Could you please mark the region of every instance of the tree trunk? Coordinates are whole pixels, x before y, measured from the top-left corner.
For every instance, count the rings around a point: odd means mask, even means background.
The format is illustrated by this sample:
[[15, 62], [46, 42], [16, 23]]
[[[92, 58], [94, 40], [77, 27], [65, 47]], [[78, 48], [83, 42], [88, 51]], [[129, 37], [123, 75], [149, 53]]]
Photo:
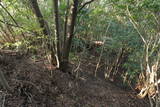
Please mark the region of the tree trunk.
[[61, 69], [65, 71], [66, 69], [67, 71], [69, 60], [69, 55], [71, 46], [72, 40], [74, 36], [74, 29], [75, 27], [77, 14], [78, 6], [79, 1], [78, 0], [74, 0], [72, 9], [71, 14], [70, 23], [69, 24], [69, 28], [67, 29], [69, 29], [67, 41], [65, 45], [63, 46], [65, 47], [63, 56], [63, 60], [60, 64], [60, 67], [63, 68]]
[[54, 17], [55, 15], [54, 19], [55, 17], [56, 31], [56, 45], [57, 51], [59, 62], [61, 62], [61, 54], [60, 49], [61, 51], [61, 46], [60, 46], [62, 38], [60, 40], [61, 35], [60, 34], [60, 21], [59, 23], [60, 20], [58, 6], [58, 0], [53, 0], [54, 6]]
[[74, 30], [76, 22], [77, 13], [78, 5], [78, 0], [74, 0], [74, 2], [72, 10], [72, 15], [70, 21], [71, 19], [71, 23], [69, 25], [69, 35], [68, 33], [69, 37], [70, 38], [68, 38], [65, 50], [64, 60], [65, 58], [68, 62], [69, 54], [70, 50], [72, 41], [74, 34]]
[[[40, 26], [40, 28], [44, 29], [43, 30], [43, 34], [46, 36], [47, 34], [47, 36], [51, 36], [51, 32], [49, 28], [48, 24], [43, 17], [43, 16], [39, 8], [39, 6], [37, 0], [30, 0], [30, 3], [33, 11], [36, 16]], [[57, 57], [56, 53], [55, 44], [54, 42], [51, 44], [47, 43], [47, 45], [49, 49], [51, 52], [51, 62], [53, 65], [57, 65], [58, 61], [56, 55]]]
[[[69, 11], [69, 0], [65, 2], [67, 2], [67, 7], [64, 25], [64, 29], [62, 27], [61, 29], [60, 23], [60, 19], [61, 21], [59, 14], [58, 4], [58, 0], [53, 0], [54, 6], [55, 22], [56, 26], [57, 48], [58, 58], [60, 62], [58, 63], [60, 63], [60, 67], [59, 67], [62, 71], [67, 72], [68, 72], [69, 68], [69, 56], [72, 40], [74, 36], [74, 29], [76, 24], [76, 20], [78, 11], [78, 7], [79, 3], [80, 0], [73, 0], [73, 4], [71, 8], [71, 11]], [[91, 0], [91, 1], [84, 3], [84, 5], [80, 8], [82, 9], [86, 5], [90, 3], [95, 0]], [[60, 30], [64, 30], [62, 35], [62, 33], [60, 33]], [[61, 49], [62, 48], [64, 49]]]
[[42, 14], [39, 8], [37, 0], [30, 0], [30, 3], [32, 7], [32, 9], [37, 18], [38, 21], [40, 25], [40, 28], [44, 29], [43, 30], [43, 34], [46, 35], [50, 35], [50, 33], [51, 33], [47, 23], [44, 19]]

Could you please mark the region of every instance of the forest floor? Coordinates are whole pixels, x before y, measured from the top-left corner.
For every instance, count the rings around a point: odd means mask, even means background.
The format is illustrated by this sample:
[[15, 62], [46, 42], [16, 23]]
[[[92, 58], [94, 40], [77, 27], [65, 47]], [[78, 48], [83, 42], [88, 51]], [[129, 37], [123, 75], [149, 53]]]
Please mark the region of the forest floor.
[[101, 78], [95, 76], [89, 72], [93, 71], [92, 66], [89, 62], [82, 62], [83, 65], [77, 69], [80, 69], [78, 77], [76, 79], [71, 76], [67, 73], [64, 73], [58, 70], [53, 70], [49, 71], [50, 67], [44, 65], [42, 60], [34, 61], [31, 57], [27, 56], [11, 55], [4, 54], [0, 62], [0, 67], [8, 81], [10, 86], [15, 90], [13, 94], [8, 93], [0, 86], [0, 107], [149, 107], [148, 99], [137, 99], [135, 92], [131, 91], [127, 91], [120, 88], [116, 86], [112, 83]]

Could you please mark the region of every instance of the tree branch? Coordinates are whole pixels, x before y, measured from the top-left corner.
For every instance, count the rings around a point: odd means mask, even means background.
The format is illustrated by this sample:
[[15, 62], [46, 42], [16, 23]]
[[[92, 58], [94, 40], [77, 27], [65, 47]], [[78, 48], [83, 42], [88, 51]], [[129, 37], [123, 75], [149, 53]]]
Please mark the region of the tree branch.
[[14, 24], [9, 23], [2, 20], [0, 20], [0, 22], [8, 25], [11, 26], [24, 29], [23, 27], [19, 26], [18, 26]]
[[[2, 23], [13, 27], [20, 28], [24, 30], [26, 30], [24, 27], [15, 25], [16, 24], [12, 24], [8, 22], [6, 22], [0, 19], [0, 23]], [[30, 34], [34, 34], [35, 33], [31, 30], [27, 30]]]
[[[0, 1], [0, 5], [4, 10], [10, 17], [16, 25], [16, 26], [20, 26], [19, 25], [17, 22], [10, 13], [2, 4]], [[25, 40], [25, 36], [23, 32], [21, 31], [23, 37]]]
[[87, 5], [93, 2], [94, 1], [96, 0], [91, 0], [85, 3], [79, 8], [78, 12], [79, 12]]

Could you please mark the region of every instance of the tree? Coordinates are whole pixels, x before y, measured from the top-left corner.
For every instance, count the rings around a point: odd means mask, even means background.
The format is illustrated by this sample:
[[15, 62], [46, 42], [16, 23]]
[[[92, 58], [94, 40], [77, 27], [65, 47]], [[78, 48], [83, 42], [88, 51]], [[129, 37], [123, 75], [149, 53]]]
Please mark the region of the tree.
[[[53, 0], [54, 8], [54, 12], [55, 30], [55, 34], [56, 40], [55, 38], [55, 43], [52, 44], [53, 46], [51, 50], [52, 54], [51, 53], [52, 59], [53, 60], [54, 58], [54, 62], [56, 58], [57, 63], [57, 67], [61, 69], [62, 71], [66, 71], [68, 66], [69, 60], [69, 55], [72, 42], [72, 40], [74, 36], [74, 31], [76, 23], [76, 20], [78, 12], [82, 10], [87, 4], [89, 4], [95, 0], [91, 0], [84, 3], [83, 2], [79, 0], [75, 0], [71, 1], [69, 0], [65, 1], [63, 0], [61, 1], [57, 0]], [[38, 5], [37, 0], [29, 0], [32, 7], [32, 9], [36, 16], [41, 28], [43, 29], [43, 34], [46, 35], [51, 35], [51, 32], [47, 23], [43, 17], [43, 16], [40, 10]], [[61, 6], [64, 5], [65, 9], [63, 13], [63, 16], [58, 13], [60, 13], [62, 11], [60, 7]], [[80, 7], [79, 9], [79, 6], [81, 4], [82, 4]], [[65, 17], [63, 21], [63, 17], [64, 16]]]
[[76, 24], [76, 20], [78, 12], [82, 10], [86, 5], [94, 1], [95, 0], [93, 0], [86, 2], [79, 8], [78, 7], [80, 3], [80, 0], [73, 0], [73, 4], [72, 2], [71, 4], [69, 0], [67, 0], [66, 4], [65, 15], [65, 19], [63, 25], [65, 27], [60, 26], [61, 22], [63, 22], [61, 17], [59, 13], [60, 9], [60, 4], [58, 3], [65, 3], [65, 1], [62, 1], [64, 0], [58, 2], [58, 0], [53, 0], [54, 6], [54, 13], [56, 29], [56, 36], [57, 40], [56, 45], [59, 62], [60, 66], [59, 66], [62, 71], [66, 71], [68, 67], [69, 59], [69, 55], [72, 42], [72, 40], [74, 36], [74, 31]]

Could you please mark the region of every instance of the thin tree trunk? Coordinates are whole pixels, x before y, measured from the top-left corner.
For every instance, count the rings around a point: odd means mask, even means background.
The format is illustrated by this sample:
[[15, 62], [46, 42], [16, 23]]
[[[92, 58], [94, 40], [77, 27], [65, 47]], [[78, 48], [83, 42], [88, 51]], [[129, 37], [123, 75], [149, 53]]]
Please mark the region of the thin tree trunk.
[[71, 46], [72, 41], [74, 34], [74, 29], [75, 27], [77, 14], [78, 4], [79, 3], [78, 0], [74, 0], [74, 2], [72, 10], [72, 15], [70, 21], [71, 19], [71, 22], [69, 26], [69, 37], [67, 41], [67, 43], [65, 49], [64, 59], [68, 62], [69, 58], [69, 54]]
[[[64, 31], [64, 38], [63, 45], [66, 44], [67, 31], [68, 20], [69, 14], [69, 0], [67, 0], [67, 8], [65, 16]], [[63, 48], [65, 48], [64, 45]]]
[[[49, 28], [48, 24], [45, 20], [39, 8], [39, 6], [37, 0], [30, 0], [30, 3], [32, 7], [32, 9], [37, 18], [38, 21], [40, 25], [40, 28], [44, 29], [43, 30], [43, 34], [49, 36], [51, 36], [51, 30]], [[51, 44], [47, 43], [48, 46], [50, 51], [51, 51], [51, 62], [53, 65], [57, 65], [59, 61], [58, 60], [56, 56], [58, 56], [56, 54], [55, 43], [54, 42]]]
[[50, 33], [51, 33], [47, 23], [44, 19], [42, 14], [39, 8], [39, 6], [37, 0], [30, 0], [30, 5], [31, 3], [32, 9], [33, 11], [36, 16], [41, 28], [43, 29], [43, 34], [46, 35], [50, 35]]
[[60, 53], [61, 48], [60, 43], [61, 45], [60, 32], [60, 24], [59, 20], [60, 22], [59, 18], [60, 20], [59, 16], [58, 5], [58, 0], [53, 0], [54, 6], [54, 15], [56, 27], [56, 45], [57, 51], [59, 62], [61, 62], [61, 51]]
[[[56, 29], [57, 45], [57, 50], [58, 56], [60, 63], [60, 69], [65, 72], [68, 72], [68, 70], [67, 70], [69, 66], [68, 65], [69, 60], [69, 56], [72, 40], [74, 36], [74, 29], [76, 24], [76, 20], [78, 11], [79, 0], [73, 0], [73, 6], [71, 7], [71, 11], [67, 10], [69, 9], [69, 0], [67, 2], [67, 7], [65, 20], [64, 27], [63, 37], [64, 35], [63, 39], [62, 36], [60, 32], [60, 28], [62, 29], [60, 25], [60, 21], [58, 5], [58, 0], [53, 0], [54, 6], [55, 21], [56, 25]], [[83, 5], [82, 8], [86, 5], [90, 3], [95, 0], [91, 0], [91, 2], [88, 2]], [[62, 44], [63, 48], [63, 52], [61, 48], [61, 43], [64, 43]], [[70, 17], [68, 16], [71, 15]]]
[[69, 68], [69, 64], [68, 66], [69, 60], [69, 55], [72, 41], [74, 34], [74, 29], [76, 22], [77, 13], [78, 5], [79, 1], [78, 3], [79, 0], [74, 0], [73, 2], [73, 6], [71, 12], [71, 16], [69, 20], [70, 20], [69, 23], [70, 21], [68, 28], [68, 34], [65, 36], [68, 36], [68, 38], [66, 38], [66, 41], [64, 45], [63, 58], [62, 62], [60, 62], [60, 68], [62, 71], [70, 73]]

